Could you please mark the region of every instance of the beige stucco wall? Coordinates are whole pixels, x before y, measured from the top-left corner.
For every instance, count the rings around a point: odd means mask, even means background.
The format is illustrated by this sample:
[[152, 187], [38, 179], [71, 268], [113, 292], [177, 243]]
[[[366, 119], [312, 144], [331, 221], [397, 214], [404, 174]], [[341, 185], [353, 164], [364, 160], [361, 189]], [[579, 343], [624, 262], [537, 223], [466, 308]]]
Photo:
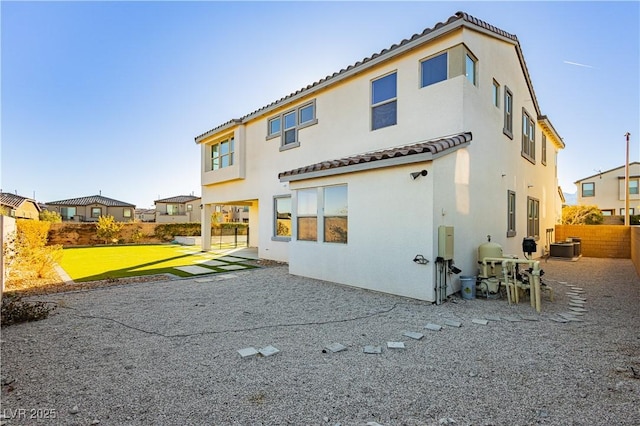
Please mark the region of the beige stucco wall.
[[[542, 128], [536, 124], [536, 164], [521, 157], [521, 123], [523, 106], [534, 119], [537, 114], [514, 45], [468, 30], [455, 32], [431, 44], [409, 52], [391, 62], [379, 65], [319, 93], [314, 94], [280, 110], [212, 136], [202, 144], [202, 203], [233, 204], [234, 200], [251, 202], [260, 228], [257, 234], [252, 216], [252, 236], [258, 235], [259, 257], [290, 262], [290, 269], [294, 273], [430, 300], [434, 273], [432, 264], [418, 268], [410, 261], [418, 252], [434, 262], [439, 225], [455, 226], [455, 262], [465, 275], [476, 275], [477, 247], [486, 241], [487, 234], [504, 247], [505, 253], [522, 254], [521, 245], [527, 229], [527, 196], [540, 200], [540, 243], [536, 255], [541, 255], [545, 230], [555, 225], [559, 208], [556, 174], [556, 148], [548, 137], [546, 167], [540, 164]], [[349, 242], [346, 246], [286, 242], [273, 240], [273, 196], [292, 194], [292, 188], [330, 184], [347, 181], [349, 188]], [[406, 145], [471, 130], [474, 138], [470, 145], [434, 161], [412, 167], [407, 166], [319, 179], [303, 183], [279, 182], [278, 173], [319, 162], [386, 148]], [[461, 42], [478, 58], [477, 85], [473, 85], [463, 75], [420, 89], [420, 60]], [[300, 147], [280, 151], [280, 138], [266, 140], [268, 118], [315, 98], [317, 124], [299, 130]], [[372, 80], [394, 71], [398, 73], [397, 125], [370, 131], [370, 93]], [[210, 154], [207, 145], [223, 139], [234, 134], [239, 163], [234, 167], [211, 172], [205, 168]], [[503, 134], [503, 89], [506, 84], [513, 93], [513, 140]], [[507, 207], [507, 190], [516, 191], [516, 237], [506, 237]], [[494, 79], [501, 85], [500, 109], [492, 105], [491, 93]], [[427, 178], [407, 183], [408, 172], [429, 169]], [[400, 250], [387, 250], [386, 243], [400, 241], [408, 246]], [[397, 221], [399, 210], [403, 220]]]
[[16, 210], [15, 214], [15, 218], [21, 218], [28, 219], [39, 220], [39, 210], [33, 202], [29, 201], [24, 201]]

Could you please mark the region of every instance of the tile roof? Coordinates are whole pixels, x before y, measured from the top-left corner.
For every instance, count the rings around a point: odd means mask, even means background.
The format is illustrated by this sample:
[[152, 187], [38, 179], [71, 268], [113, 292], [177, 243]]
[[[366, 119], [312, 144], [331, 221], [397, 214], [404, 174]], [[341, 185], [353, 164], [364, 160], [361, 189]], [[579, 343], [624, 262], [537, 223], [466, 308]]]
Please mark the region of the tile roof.
[[458, 134], [405, 146], [396, 147], [347, 157], [341, 159], [326, 161], [279, 173], [279, 180], [287, 180], [292, 177], [315, 172], [320, 172], [326, 170], [361, 164], [372, 163], [378, 161], [404, 157], [419, 154], [430, 154], [434, 156], [444, 155], [449, 150], [468, 143], [472, 140], [472, 132], [466, 132]]
[[[428, 41], [442, 34], [457, 28], [465, 23], [484, 32], [488, 32], [496, 36], [504, 38], [512, 42], [516, 45], [519, 57], [528, 82], [530, 81], [524, 60], [520, 51], [519, 42], [516, 36], [487, 23], [464, 12], [458, 12], [445, 22], [439, 22], [431, 28], [427, 28], [420, 33], [416, 33], [411, 37], [378, 52], [309, 85], [240, 118], [230, 120], [194, 138], [197, 143], [211, 134], [244, 122], [248, 119], [260, 116], [287, 103], [333, 83], [393, 57], [398, 54]], [[536, 106], [535, 95], [533, 95]], [[539, 112], [538, 107], [535, 112]]]
[[195, 200], [199, 199], [201, 198], [196, 196], [190, 195], [179, 195], [181, 196], [176, 196], [163, 199], [160, 199], [153, 202], [156, 203], [161, 202], [164, 203], [186, 203]]
[[3, 205], [8, 206], [12, 208], [19, 208], [22, 203], [26, 201], [30, 201], [34, 203], [39, 210], [40, 208], [36, 202], [32, 199], [15, 194], [9, 193], [0, 192], [0, 204]]
[[104, 205], [108, 207], [135, 207], [135, 205], [99, 195], [92, 195], [94, 196], [89, 196], [70, 199], [57, 201], [47, 202], [46, 205], [73, 206], [86, 206], [92, 204], [97, 204]]

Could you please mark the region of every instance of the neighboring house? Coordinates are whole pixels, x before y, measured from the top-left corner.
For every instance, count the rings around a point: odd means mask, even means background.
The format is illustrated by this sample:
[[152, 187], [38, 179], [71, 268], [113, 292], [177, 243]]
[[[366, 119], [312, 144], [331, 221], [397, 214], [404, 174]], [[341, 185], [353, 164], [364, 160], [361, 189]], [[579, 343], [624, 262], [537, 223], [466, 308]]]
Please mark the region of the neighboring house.
[[30, 219], [39, 220], [39, 216], [41, 209], [39, 205], [35, 200], [15, 194], [0, 192], [0, 206], [6, 211], [6, 215], [19, 219]]
[[141, 222], [155, 222], [156, 213], [155, 209], [139, 209], [139, 208], [135, 210], [135, 218]]
[[97, 222], [100, 216], [113, 216], [116, 221], [123, 222], [134, 221], [135, 205], [105, 197], [101, 195], [95, 195], [77, 198], [50, 202], [46, 202], [47, 210], [59, 212], [63, 221], [90, 222]]
[[155, 207], [155, 219], [156, 223], [201, 223], [201, 198], [190, 195], [181, 195], [154, 201]]
[[288, 262], [290, 273], [435, 302], [436, 288], [446, 284], [446, 295], [461, 289], [458, 278], [448, 272], [454, 262], [464, 275], [477, 275], [477, 247], [487, 241], [487, 236], [504, 247], [504, 253], [522, 256], [523, 237], [531, 236], [539, 241], [533, 257], [543, 254], [545, 231], [555, 226], [558, 212], [557, 153], [565, 145], [539, 106], [517, 37], [462, 12], [451, 18], [245, 116], [220, 125], [195, 138], [201, 149], [201, 171], [203, 211], [202, 248], [211, 249], [210, 218], [217, 205], [249, 205], [250, 245], [258, 248], [259, 258]]
[[[602, 172], [593, 175], [579, 180], [575, 182], [577, 189], [577, 205], [596, 205], [602, 212], [604, 216], [625, 216], [625, 165]], [[640, 162], [633, 162], [629, 164], [629, 215], [636, 215], [640, 214], [640, 194], [639, 190], [640, 176]]]

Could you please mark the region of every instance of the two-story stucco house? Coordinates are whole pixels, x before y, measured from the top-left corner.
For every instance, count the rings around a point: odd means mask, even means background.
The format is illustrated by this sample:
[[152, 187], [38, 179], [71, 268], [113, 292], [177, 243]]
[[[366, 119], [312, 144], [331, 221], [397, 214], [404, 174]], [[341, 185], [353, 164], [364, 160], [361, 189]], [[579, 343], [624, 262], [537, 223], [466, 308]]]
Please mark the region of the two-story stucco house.
[[182, 195], [161, 199], [154, 201], [155, 207], [155, 223], [201, 223], [201, 213], [200, 208], [201, 202], [201, 198], [193, 195]]
[[[597, 206], [605, 216], [625, 216], [625, 165], [586, 177], [575, 182], [577, 189], [577, 205], [593, 205]], [[639, 188], [640, 178], [640, 162], [633, 162], [629, 164], [629, 215], [635, 215], [640, 214], [640, 192]]]
[[123, 222], [130, 222], [134, 221], [135, 205], [99, 195], [88, 196], [49, 202], [46, 203], [47, 209], [53, 211], [60, 213], [63, 221], [92, 222], [97, 222], [100, 216], [112, 216], [116, 221]]
[[[216, 205], [250, 205], [250, 245], [258, 247], [259, 257], [288, 262], [290, 273], [435, 302], [436, 288], [445, 280], [447, 295], [461, 287], [451, 272], [453, 263], [465, 275], [477, 274], [477, 248], [491, 236], [507, 253], [521, 256], [523, 237], [538, 238], [555, 225], [559, 202], [556, 173], [556, 155], [565, 145], [538, 104], [520, 45], [515, 36], [459, 11], [454, 16], [258, 110], [218, 126], [194, 138], [201, 148], [203, 219], [203, 249], [210, 249], [210, 216]], [[541, 255], [544, 244], [542, 239], [534, 255]]]

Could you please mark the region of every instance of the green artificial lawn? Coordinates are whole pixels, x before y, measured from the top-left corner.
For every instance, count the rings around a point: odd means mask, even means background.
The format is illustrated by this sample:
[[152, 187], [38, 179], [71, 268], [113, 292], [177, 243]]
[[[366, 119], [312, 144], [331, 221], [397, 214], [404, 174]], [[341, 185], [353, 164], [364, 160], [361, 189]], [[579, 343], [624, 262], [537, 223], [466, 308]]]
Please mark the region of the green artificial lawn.
[[[177, 245], [136, 245], [134, 246], [107, 246], [64, 249], [62, 260], [58, 263], [74, 281], [81, 282], [168, 273], [183, 277], [192, 277], [193, 275], [174, 268], [178, 266], [187, 266], [194, 265], [211, 269], [211, 273], [228, 271], [211, 266], [203, 265], [202, 261], [211, 260], [221, 256], [199, 251], [195, 248]], [[254, 266], [244, 265], [248, 269]], [[192, 255], [187, 252], [197, 252]], [[226, 262], [230, 264], [239, 264], [237, 263]]]

